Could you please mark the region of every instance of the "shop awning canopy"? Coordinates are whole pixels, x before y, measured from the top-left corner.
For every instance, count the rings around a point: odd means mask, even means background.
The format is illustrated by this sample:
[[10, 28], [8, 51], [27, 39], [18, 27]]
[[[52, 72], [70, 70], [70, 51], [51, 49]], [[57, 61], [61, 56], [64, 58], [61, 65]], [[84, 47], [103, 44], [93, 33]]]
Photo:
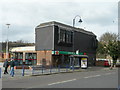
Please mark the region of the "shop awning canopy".
[[88, 57], [88, 55], [71, 55], [68, 57]]

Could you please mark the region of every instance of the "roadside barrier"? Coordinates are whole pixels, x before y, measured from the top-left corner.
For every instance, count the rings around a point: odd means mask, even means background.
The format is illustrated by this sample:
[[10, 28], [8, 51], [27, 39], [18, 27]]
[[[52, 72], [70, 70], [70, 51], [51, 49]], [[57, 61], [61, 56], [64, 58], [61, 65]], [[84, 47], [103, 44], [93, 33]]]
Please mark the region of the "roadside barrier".
[[68, 72], [68, 65], [66, 65], [66, 72]]
[[32, 75], [34, 75], [34, 65], [32, 68]]
[[22, 65], [22, 76], [24, 76], [25, 70], [24, 65]]
[[52, 72], [52, 66], [50, 66], [50, 75]]
[[42, 75], [44, 72], [44, 66], [42, 64]]
[[74, 72], [74, 65], [72, 65], [72, 68]]
[[55, 67], [56, 66], [52, 67], [54, 66], [49, 66], [49, 67], [41, 65], [42, 66], [35, 66], [37, 67], [33, 66], [32, 69], [32, 75], [35, 75], [42, 74], [40, 75], [45, 74], [52, 74], [56, 73], [69, 72], [73, 72], [76, 68], [75, 69], [73, 64], [71, 68], [69, 67], [71, 66], [67, 65], [63, 66], [59, 65]]
[[58, 72], [60, 72], [60, 65], [58, 65]]
[[[60, 65], [56, 66], [58, 65], [54, 66], [50, 65], [52, 66], [38, 65], [31, 66], [31, 69], [27, 69], [25, 68], [26, 66], [25, 65], [21, 66], [23, 68], [21, 69], [16, 69], [15, 72], [13, 68], [11, 68], [10, 72], [11, 70], [10, 74], [13, 78], [15, 74], [15, 76], [20, 76], [35, 75], [39, 75], [50, 74], [63, 73], [68, 72], [72, 72], [77, 70], [78, 72], [79, 69], [74, 68], [73, 64], [72, 66], [71, 66], [67, 64], [67, 65], [62, 66]], [[1, 72], [0, 70], [0, 74], [1, 76]]]
[[2, 69], [0, 67], [0, 78], [2, 78]]

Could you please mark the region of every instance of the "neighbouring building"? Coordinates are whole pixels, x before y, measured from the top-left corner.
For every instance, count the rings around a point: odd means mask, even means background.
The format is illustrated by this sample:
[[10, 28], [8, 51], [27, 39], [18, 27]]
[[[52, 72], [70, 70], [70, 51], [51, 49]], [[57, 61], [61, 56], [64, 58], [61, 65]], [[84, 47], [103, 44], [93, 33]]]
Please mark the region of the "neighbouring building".
[[57, 22], [53, 21], [51, 22], [43, 23], [39, 25], [35, 28], [35, 49], [37, 53], [37, 65], [42, 65], [40, 64], [49, 65], [54, 65], [52, 66], [60, 65], [65, 66], [63, 65], [69, 64], [69, 56], [72, 55], [76, 55], [74, 54], [81, 55], [87, 55], [88, 57], [88, 65], [95, 65], [96, 57], [97, 42], [96, 35], [93, 33], [80, 28], [77, 28], [67, 25]]
[[11, 57], [13, 57], [16, 63], [16, 65], [21, 66], [19, 65], [23, 65], [23, 61], [25, 65], [30, 65], [28, 66], [32, 65], [36, 65], [37, 63], [37, 52], [35, 50], [35, 46], [26, 46], [24, 47], [15, 47], [10, 49], [11, 53], [12, 51]]

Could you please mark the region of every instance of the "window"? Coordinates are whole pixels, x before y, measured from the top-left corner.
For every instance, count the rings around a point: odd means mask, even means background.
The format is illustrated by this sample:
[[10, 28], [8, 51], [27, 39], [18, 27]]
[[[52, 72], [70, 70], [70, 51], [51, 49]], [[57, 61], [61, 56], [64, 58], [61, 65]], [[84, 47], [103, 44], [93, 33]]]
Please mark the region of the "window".
[[66, 31], [66, 43], [67, 43], [71, 44], [72, 42], [72, 38], [73, 40], [72, 36], [73, 36], [71, 31]]
[[36, 53], [26, 53], [25, 56], [25, 64], [28, 65], [36, 65], [37, 61], [36, 58], [36, 56], [37, 58]]
[[14, 53], [15, 58], [14, 56], [15, 62], [15, 64], [18, 65], [22, 65], [23, 63], [23, 53], [18, 52]]
[[58, 35], [59, 33], [58, 37], [59, 35], [58, 43], [71, 44], [72, 44], [73, 39], [72, 41], [73, 37], [73, 33], [74, 32], [63, 29], [60, 28], [59, 31]]
[[92, 42], [92, 47], [96, 49], [97, 47], [97, 41], [95, 37], [92, 38], [93, 44]]
[[59, 42], [65, 42], [65, 30], [61, 29], [59, 31]]

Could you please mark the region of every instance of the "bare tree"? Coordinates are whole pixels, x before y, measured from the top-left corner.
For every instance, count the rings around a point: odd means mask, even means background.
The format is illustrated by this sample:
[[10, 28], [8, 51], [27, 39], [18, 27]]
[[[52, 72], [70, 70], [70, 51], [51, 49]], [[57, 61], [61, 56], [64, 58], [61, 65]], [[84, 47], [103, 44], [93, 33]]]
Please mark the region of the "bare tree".
[[99, 39], [99, 41], [105, 44], [108, 44], [109, 41], [116, 41], [118, 37], [118, 35], [114, 33], [107, 32], [103, 34]]

